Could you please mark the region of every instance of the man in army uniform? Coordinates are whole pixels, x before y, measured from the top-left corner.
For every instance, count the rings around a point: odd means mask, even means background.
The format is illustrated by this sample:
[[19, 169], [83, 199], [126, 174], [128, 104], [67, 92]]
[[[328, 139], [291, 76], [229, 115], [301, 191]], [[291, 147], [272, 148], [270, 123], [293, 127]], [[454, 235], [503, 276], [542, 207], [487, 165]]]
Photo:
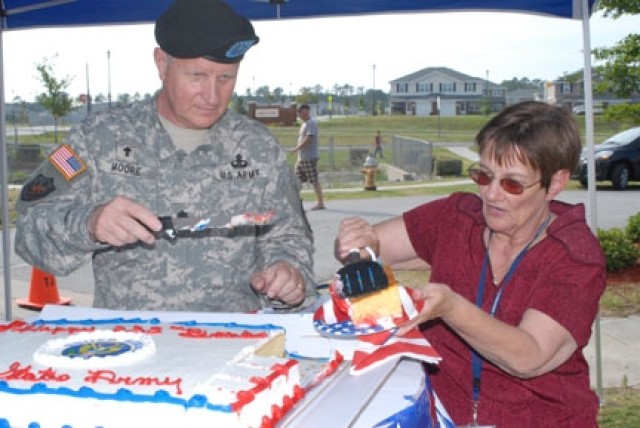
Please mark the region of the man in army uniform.
[[[227, 110], [235, 85], [240, 62], [245, 52], [259, 41], [250, 22], [219, 0], [178, 0], [156, 21], [155, 32], [157, 44], [154, 57], [162, 87], [151, 100], [93, 115], [70, 132], [67, 143], [54, 150], [24, 186], [18, 206], [16, 252], [30, 264], [57, 275], [67, 275], [92, 259], [95, 279], [94, 307], [136, 310], [249, 311], [270, 307], [297, 310], [309, 306], [315, 298], [312, 234], [301, 207], [297, 184], [286, 163], [286, 157], [275, 137], [260, 123]], [[227, 218], [244, 213], [274, 213], [268, 227], [224, 237], [213, 234], [168, 239], [162, 236], [163, 225], [159, 217]]]

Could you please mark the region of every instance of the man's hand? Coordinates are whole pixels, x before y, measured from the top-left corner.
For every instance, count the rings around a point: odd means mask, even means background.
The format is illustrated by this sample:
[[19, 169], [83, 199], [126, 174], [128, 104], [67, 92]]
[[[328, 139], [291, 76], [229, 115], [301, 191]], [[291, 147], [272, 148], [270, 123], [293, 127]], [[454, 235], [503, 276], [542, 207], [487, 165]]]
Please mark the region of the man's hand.
[[152, 231], [156, 232], [162, 230], [162, 224], [155, 214], [145, 207], [125, 197], [119, 196], [107, 203], [98, 206], [90, 215], [87, 224], [89, 235], [94, 241], [112, 245], [117, 247], [141, 241], [150, 245], [155, 242], [155, 237]]
[[256, 292], [266, 295], [268, 298], [279, 300], [290, 305], [298, 305], [304, 300], [306, 287], [302, 276], [298, 270], [287, 262], [277, 262], [264, 270], [253, 274], [250, 281], [252, 286]]

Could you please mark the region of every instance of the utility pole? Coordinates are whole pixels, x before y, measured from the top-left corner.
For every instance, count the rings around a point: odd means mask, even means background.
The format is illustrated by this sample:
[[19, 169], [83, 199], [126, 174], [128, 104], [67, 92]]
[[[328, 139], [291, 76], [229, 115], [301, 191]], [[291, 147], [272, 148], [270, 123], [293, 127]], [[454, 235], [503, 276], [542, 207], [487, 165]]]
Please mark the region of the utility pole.
[[376, 114], [376, 99], [375, 78], [376, 66], [377, 65], [373, 64], [373, 80], [372, 99], [372, 115], [375, 116]]
[[485, 115], [489, 115], [491, 111], [491, 102], [489, 86], [489, 71], [487, 68], [486, 73], [486, 80], [485, 78], [486, 84], [486, 98], [485, 111]]
[[110, 110], [112, 105], [111, 84], [111, 77], [110, 56], [110, 50], [107, 51], [108, 69], [108, 106]]
[[16, 110], [17, 104], [19, 101], [19, 97], [14, 96], [12, 102], [13, 100], [13, 115], [14, 135], [14, 143], [17, 148], [18, 142], [18, 134], [17, 119]]
[[91, 112], [92, 107], [92, 103], [90, 91], [89, 76], [89, 67], [87, 62], [86, 64], [86, 76], [87, 92], [86, 97], [87, 95], [87, 114], [88, 116]]

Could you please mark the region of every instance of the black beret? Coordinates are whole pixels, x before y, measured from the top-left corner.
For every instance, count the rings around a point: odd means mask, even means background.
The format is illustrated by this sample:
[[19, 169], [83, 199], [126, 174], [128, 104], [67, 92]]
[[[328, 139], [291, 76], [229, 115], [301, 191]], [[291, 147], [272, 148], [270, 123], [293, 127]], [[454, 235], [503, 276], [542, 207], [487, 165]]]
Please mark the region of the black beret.
[[249, 20], [235, 12], [230, 6], [219, 0], [177, 0], [157, 19], [155, 27], [155, 37], [158, 44], [167, 54], [177, 58], [196, 58], [203, 57], [213, 61], [225, 63], [235, 63], [240, 61], [247, 50], [259, 41]]

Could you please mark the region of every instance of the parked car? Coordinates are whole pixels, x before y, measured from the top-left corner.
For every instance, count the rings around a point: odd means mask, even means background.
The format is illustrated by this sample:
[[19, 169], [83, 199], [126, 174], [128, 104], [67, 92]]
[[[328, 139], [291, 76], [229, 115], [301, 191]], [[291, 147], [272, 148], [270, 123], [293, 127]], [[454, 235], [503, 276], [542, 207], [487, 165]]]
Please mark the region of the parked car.
[[[627, 188], [630, 181], [636, 181], [640, 180], [640, 127], [635, 127], [619, 133], [609, 138], [600, 144], [594, 145], [594, 152], [596, 177], [596, 181], [606, 181], [610, 180], [615, 189], [623, 190]], [[576, 176], [582, 186], [587, 186], [587, 154], [586, 149], [583, 149]]]
[[[583, 103], [578, 105], [574, 106], [572, 110], [573, 113], [579, 115], [584, 115], [586, 112], [586, 107]], [[600, 114], [604, 113], [604, 106], [601, 104], [594, 104], [593, 107], [593, 114]]]

